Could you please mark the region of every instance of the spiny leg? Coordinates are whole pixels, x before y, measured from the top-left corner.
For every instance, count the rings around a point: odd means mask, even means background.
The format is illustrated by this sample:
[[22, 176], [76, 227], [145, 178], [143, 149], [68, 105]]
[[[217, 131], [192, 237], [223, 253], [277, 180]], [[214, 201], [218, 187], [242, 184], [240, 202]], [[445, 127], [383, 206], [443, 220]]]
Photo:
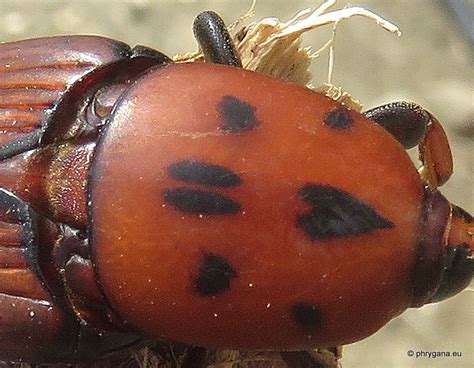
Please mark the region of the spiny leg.
[[193, 28], [195, 37], [198, 42], [201, 49], [207, 62], [238, 67], [243, 67], [239, 56], [236, 50], [232, 39], [221, 17], [214, 12], [210, 11], [206, 11], [199, 14], [195, 19]]
[[20, 138], [6, 143], [2, 145], [0, 143], [0, 161], [5, 160], [26, 151], [36, 148], [39, 144], [43, 131], [41, 130], [36, 130]]
[[136, 45], [132, 50], [132, 58], [142, 57], [154, 60], [157, 64], [166, 64], [173, 63], [172, 59], [170, 58], [166, 55], [152, 48], [146, 46], [140, 45]]
[[417, 104], [400, 101], [391, 103], [374, 108], [365, 112], [364, 115], [383, 127], [390, 133], [407, 149], [414, 147], [418, 145], [419, 153], [419, 157], [422, 163], [420, 174], [430, 187], [434, 189], [444, 184], [451, 177], [453, 170], [453, 165], [452, 156], [448, 140], [445, 132], [438, 120], [430, 113]]
[[337, 347], [333, 349], [323, 349], [316, 351], [295, 351], [281, 352], [281, 356], [286, 365], [290, 368], [335, 368], [339, 366], [337, 361], [340, 357], [341, 347]]
[[208, 355], [208, 351], [206, 348], [202, 347], [194, 347], [190, 348], [184, 361], [181, 366], [181, 368], [204, 368], [207, 366], [206, 361]]

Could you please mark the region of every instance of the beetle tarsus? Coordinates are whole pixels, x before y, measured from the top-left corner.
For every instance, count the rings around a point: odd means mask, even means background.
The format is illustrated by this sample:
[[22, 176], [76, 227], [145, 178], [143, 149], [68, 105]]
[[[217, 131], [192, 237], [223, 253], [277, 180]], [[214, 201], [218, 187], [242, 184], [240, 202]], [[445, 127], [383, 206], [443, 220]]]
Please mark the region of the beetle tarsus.
[[445, 184], [451, 176], [453, 172], [453, 160], [448, 138], [442, 126], [436, 118], [430, 114], [430, 121], [427, 132], [419, 146], [419, 157], [423, 165], [420, 171], [421, 176], [428, 184], [433, 189]]

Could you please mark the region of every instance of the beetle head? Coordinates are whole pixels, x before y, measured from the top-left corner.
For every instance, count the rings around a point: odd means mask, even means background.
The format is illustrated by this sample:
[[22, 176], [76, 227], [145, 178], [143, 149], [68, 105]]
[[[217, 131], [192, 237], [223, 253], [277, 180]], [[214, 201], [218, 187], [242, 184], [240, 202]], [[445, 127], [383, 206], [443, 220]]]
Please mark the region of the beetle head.
[[449, 298], [464, 289], [471, 282], [474, 262], [472, 256], [474, 244], [473, 239], [474, 229], [472, 216], [457, 206], [450, 204], [446, 198], [438, 191], [426, 187], [420, 229], [420, 236], [416, 252], [416, 259], [412, 270], [413, 290], [412, 307], [420, 307], [427, 303], [436, 302]]
[[468, 286], [472, 279], [474, 268], [473, 247], [474, 249], [474, 221], [472, 216], [460, 207], [451, 204], [451, 214], [447, 229], [447, 240], [445, 248], [444, 263], [444, 267], [440, 285], [435, 293], [429, 301], [434, 302], [440, 301], [448, 298], [458, 293]]

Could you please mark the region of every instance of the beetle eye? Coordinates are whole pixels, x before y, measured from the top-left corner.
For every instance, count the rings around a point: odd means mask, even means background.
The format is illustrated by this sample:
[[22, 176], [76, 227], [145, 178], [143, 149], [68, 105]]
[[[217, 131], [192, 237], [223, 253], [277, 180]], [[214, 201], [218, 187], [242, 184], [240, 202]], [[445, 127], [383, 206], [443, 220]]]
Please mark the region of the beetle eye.
[[466, 245], [462, 245], [454, 248], [449, 248], [447, 253], [445, 269], [445, 272], [460, 272], [468, 260], [467, 258], [469, 254], [469, 250]]

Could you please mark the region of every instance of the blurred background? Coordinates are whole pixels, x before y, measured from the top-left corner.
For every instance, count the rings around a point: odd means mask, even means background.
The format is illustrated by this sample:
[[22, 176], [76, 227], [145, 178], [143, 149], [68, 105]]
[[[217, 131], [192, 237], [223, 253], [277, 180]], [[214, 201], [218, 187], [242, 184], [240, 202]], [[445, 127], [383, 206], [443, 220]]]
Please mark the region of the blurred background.
[[[359, 17], [341, 23], [337, 29], [333, 83], [344, 88], [363, 103], [365, 109], [387, 102], [403, 99], [417, 102], [437, 116], [446, 128], [452, 147], [455, 163], [455, 175], [442, 189], [446, 197], [473, 213], [474, 209], [474, 117], [473, 14], [474, 0], [353, 0], [350, 4], [368, 8], [397, 24], [403, 33], [400, 38], [383, 30], [372, 21]], [[196, 50], [192, 32], [193, 17], [201, 11], [211, 9], [220, 13], [228, 24], [247, 12], [251, 4], [251, 0], [180, 0], [121, 0], [75, 0], [0, 0], [0, 41], [13, 41], [25, 38], [64, 34], [96, 34], [124, 41], [132, 45], [143, 44], [160, 50], [170, 55]], [[461, 295], [439, 304], [408, 311], [368, 339], [346, 347], [341, 361], [344, 368], [361, 367], [474, 367], [474, 334], [473, 291], [465, 291]], [[284, 22], [304, 8], [319, 6], [322, 0], [257, 0], [254, 21], [267, 17], [277, 17]], [[330, 38], [331, 30], [329, 26], [324, 29], [314, 30], [304, 36], [304, 45], [316, 50]], [[312, 65], [315, 86], [324, 83], [327, 73], [327, 54], [323, 54]], [[415, 352], [460, 352], [462, 357], [424, 358], [407, 357], [409, 349]], [[347, 1], [339, 0], [336, 7], [341, 8], [347, 5]]]

